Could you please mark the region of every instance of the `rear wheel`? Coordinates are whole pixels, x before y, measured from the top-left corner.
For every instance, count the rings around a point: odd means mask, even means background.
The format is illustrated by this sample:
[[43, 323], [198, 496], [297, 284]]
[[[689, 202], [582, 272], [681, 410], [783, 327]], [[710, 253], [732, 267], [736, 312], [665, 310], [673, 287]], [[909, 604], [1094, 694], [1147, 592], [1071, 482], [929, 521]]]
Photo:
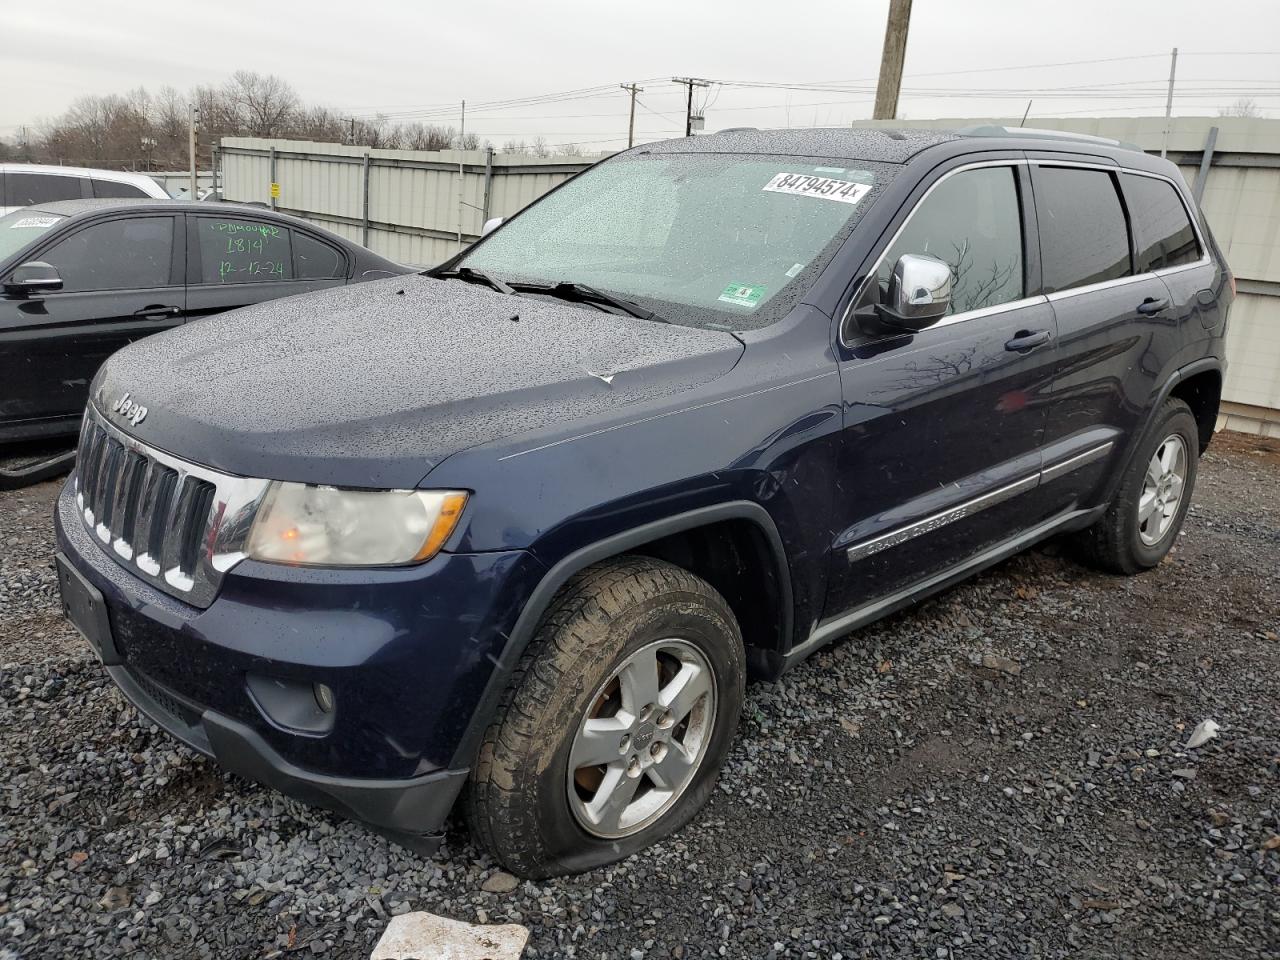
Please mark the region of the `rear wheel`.
[[1127, 469], [1115, 499], [1101, 519], [1081, 534], [1079, 540], [1087, 559], [1103, 569], [1117, 573], [1130, 574], [1156, 566], [1173, 546], [1190, 504], [1198, 466], [1199, 437], [1197, 424], [1188, 406], [1182, 400], [1170, 399], [1162, 406], [1135, 457]]
[[623, 557], [592, 567], [572, 579], [556, 598], [524, 657], [485, 737], [468, 792], [468, 813], [475, 835], [505, 867], [524, 876], [542, 877], [588, 869], [625, 857], [681, 828], [707, 799], [731, 741], [741, 709], [745, 679], [744, 653], [738, 625], [723, 598], [703, 580], [672, 564], [643, 557]]

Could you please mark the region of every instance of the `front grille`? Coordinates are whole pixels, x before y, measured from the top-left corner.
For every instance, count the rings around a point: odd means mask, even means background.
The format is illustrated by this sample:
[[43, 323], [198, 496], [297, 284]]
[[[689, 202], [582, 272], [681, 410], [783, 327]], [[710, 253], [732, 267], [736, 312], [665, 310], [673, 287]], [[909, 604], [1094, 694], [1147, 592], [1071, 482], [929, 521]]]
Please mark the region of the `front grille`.
[[211, 603], [224, 573], [244, 556], [240, 551], [267, 482], [223, 474], [153, 449], [106, 422], [91, 403], [85, 415], [78, 452], [76, 482], [77, 503], [87, 528], [114, 558], [144, 580], [201, 608]]

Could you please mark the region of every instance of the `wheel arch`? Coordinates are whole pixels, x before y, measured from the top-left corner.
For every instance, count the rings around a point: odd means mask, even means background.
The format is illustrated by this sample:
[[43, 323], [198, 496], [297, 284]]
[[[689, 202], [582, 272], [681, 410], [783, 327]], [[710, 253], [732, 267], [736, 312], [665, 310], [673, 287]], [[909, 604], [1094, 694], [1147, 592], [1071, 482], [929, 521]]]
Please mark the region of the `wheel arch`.
[[[780, 673], [791, 641], [794, 610], [790, 571], [783, 543], [773, 519], [761, 505], [748, 501], [733, 501], [699, 508], [627, 529], [578, 548], [554, 563], [529, 595], [522, 608], [453, 759], [453, 767], [471, 767], [485, 730], [517, 665], [555, 596], [574, 575], [594, 564], [617, 556], [637, 554], [663, 559], [702, 577], [725, 596], [743, 631], [749, 667], [753, 673], [774, 676]], [[735, 571], [748, 561], [755, 561], [756, 586], [765, 589], [736, 588], [731, 581]], [[716, 556], [716, 545], [728, 546], [729, 555]]]

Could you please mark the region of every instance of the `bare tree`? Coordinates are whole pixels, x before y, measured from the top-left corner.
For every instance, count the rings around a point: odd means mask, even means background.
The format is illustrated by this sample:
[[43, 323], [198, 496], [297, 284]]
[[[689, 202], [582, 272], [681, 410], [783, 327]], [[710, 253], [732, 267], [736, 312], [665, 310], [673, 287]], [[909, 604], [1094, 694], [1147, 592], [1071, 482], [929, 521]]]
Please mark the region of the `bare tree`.
[[583, 152], [579, 144], [570, 142], [562, 144], [556, 148], [557, 155], [572, 157], [578, 157], [582, 156]]
[[252, 136], [271, 137], [289, 132], [291, 124], [301, 106], [298, 95], [289, 84], [277, 76], [241, 70], [234, 73], [222, 91], [227, 101], [236, 112], [240, 127]]
[[1218, 111], [1218, 116], [1228, 117], [1256, 118], [1262, 115], [1260, 108], [1253, 98], [1242, 97], [1237, 99], [1229, 106]]
[[550, 152], [546, 141], [544, 137], [538, 136], [533, 141], [530, 148], [531, 153], [536, 157], [543, 158], [549, 156]]

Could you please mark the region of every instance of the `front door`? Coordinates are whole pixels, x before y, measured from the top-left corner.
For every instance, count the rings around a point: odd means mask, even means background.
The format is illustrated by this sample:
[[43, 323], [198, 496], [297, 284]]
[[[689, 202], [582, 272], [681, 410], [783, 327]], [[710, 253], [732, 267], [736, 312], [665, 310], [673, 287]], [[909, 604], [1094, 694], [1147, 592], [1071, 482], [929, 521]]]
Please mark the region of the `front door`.
[[[1052, 310], [1037, 288], [1034, 244], [1029, 258], [1024, 237], [1034, 235], [1021, 197], [1028, 190], [1022, 167], [1014, 161], [955, 170], [945, 175], [925, 194], [881, 258], [875, 275], [856, 301], [852, 324], [842, 336], [840, 369], [845, 410], [838, 514], [833, 520], [829, 593], [824, 622], [836, 621], [868, 603], [919, 582], [1044, 518], [1035, 494], [1047, 411], [1044, 401], [1054, 367], [1056, 332]], [[926, 254], [949, 263], [953, 278], [951, 314], [919, 334], [895, 336], [858, 331], [857, 320], [882, 295], [894, 263], [903, 254]]]
[[87, 401], [89, 383], [105, 359], [125, 344], [182, 323], [186, 307], [180, 239], [175, 243], [175, 231], [180, 229], [181, 219], [170, 215], [123, 217], [94, 223], [52, 241], [48, 248], [33, 250], [32, 258], [53, 264], [64, 281], [62, 290], [28, 298], [0, 297], [0, 367], [8, 378], [0, 395], [0, 423], [26, 433], [65, 423], [75, 424]]

